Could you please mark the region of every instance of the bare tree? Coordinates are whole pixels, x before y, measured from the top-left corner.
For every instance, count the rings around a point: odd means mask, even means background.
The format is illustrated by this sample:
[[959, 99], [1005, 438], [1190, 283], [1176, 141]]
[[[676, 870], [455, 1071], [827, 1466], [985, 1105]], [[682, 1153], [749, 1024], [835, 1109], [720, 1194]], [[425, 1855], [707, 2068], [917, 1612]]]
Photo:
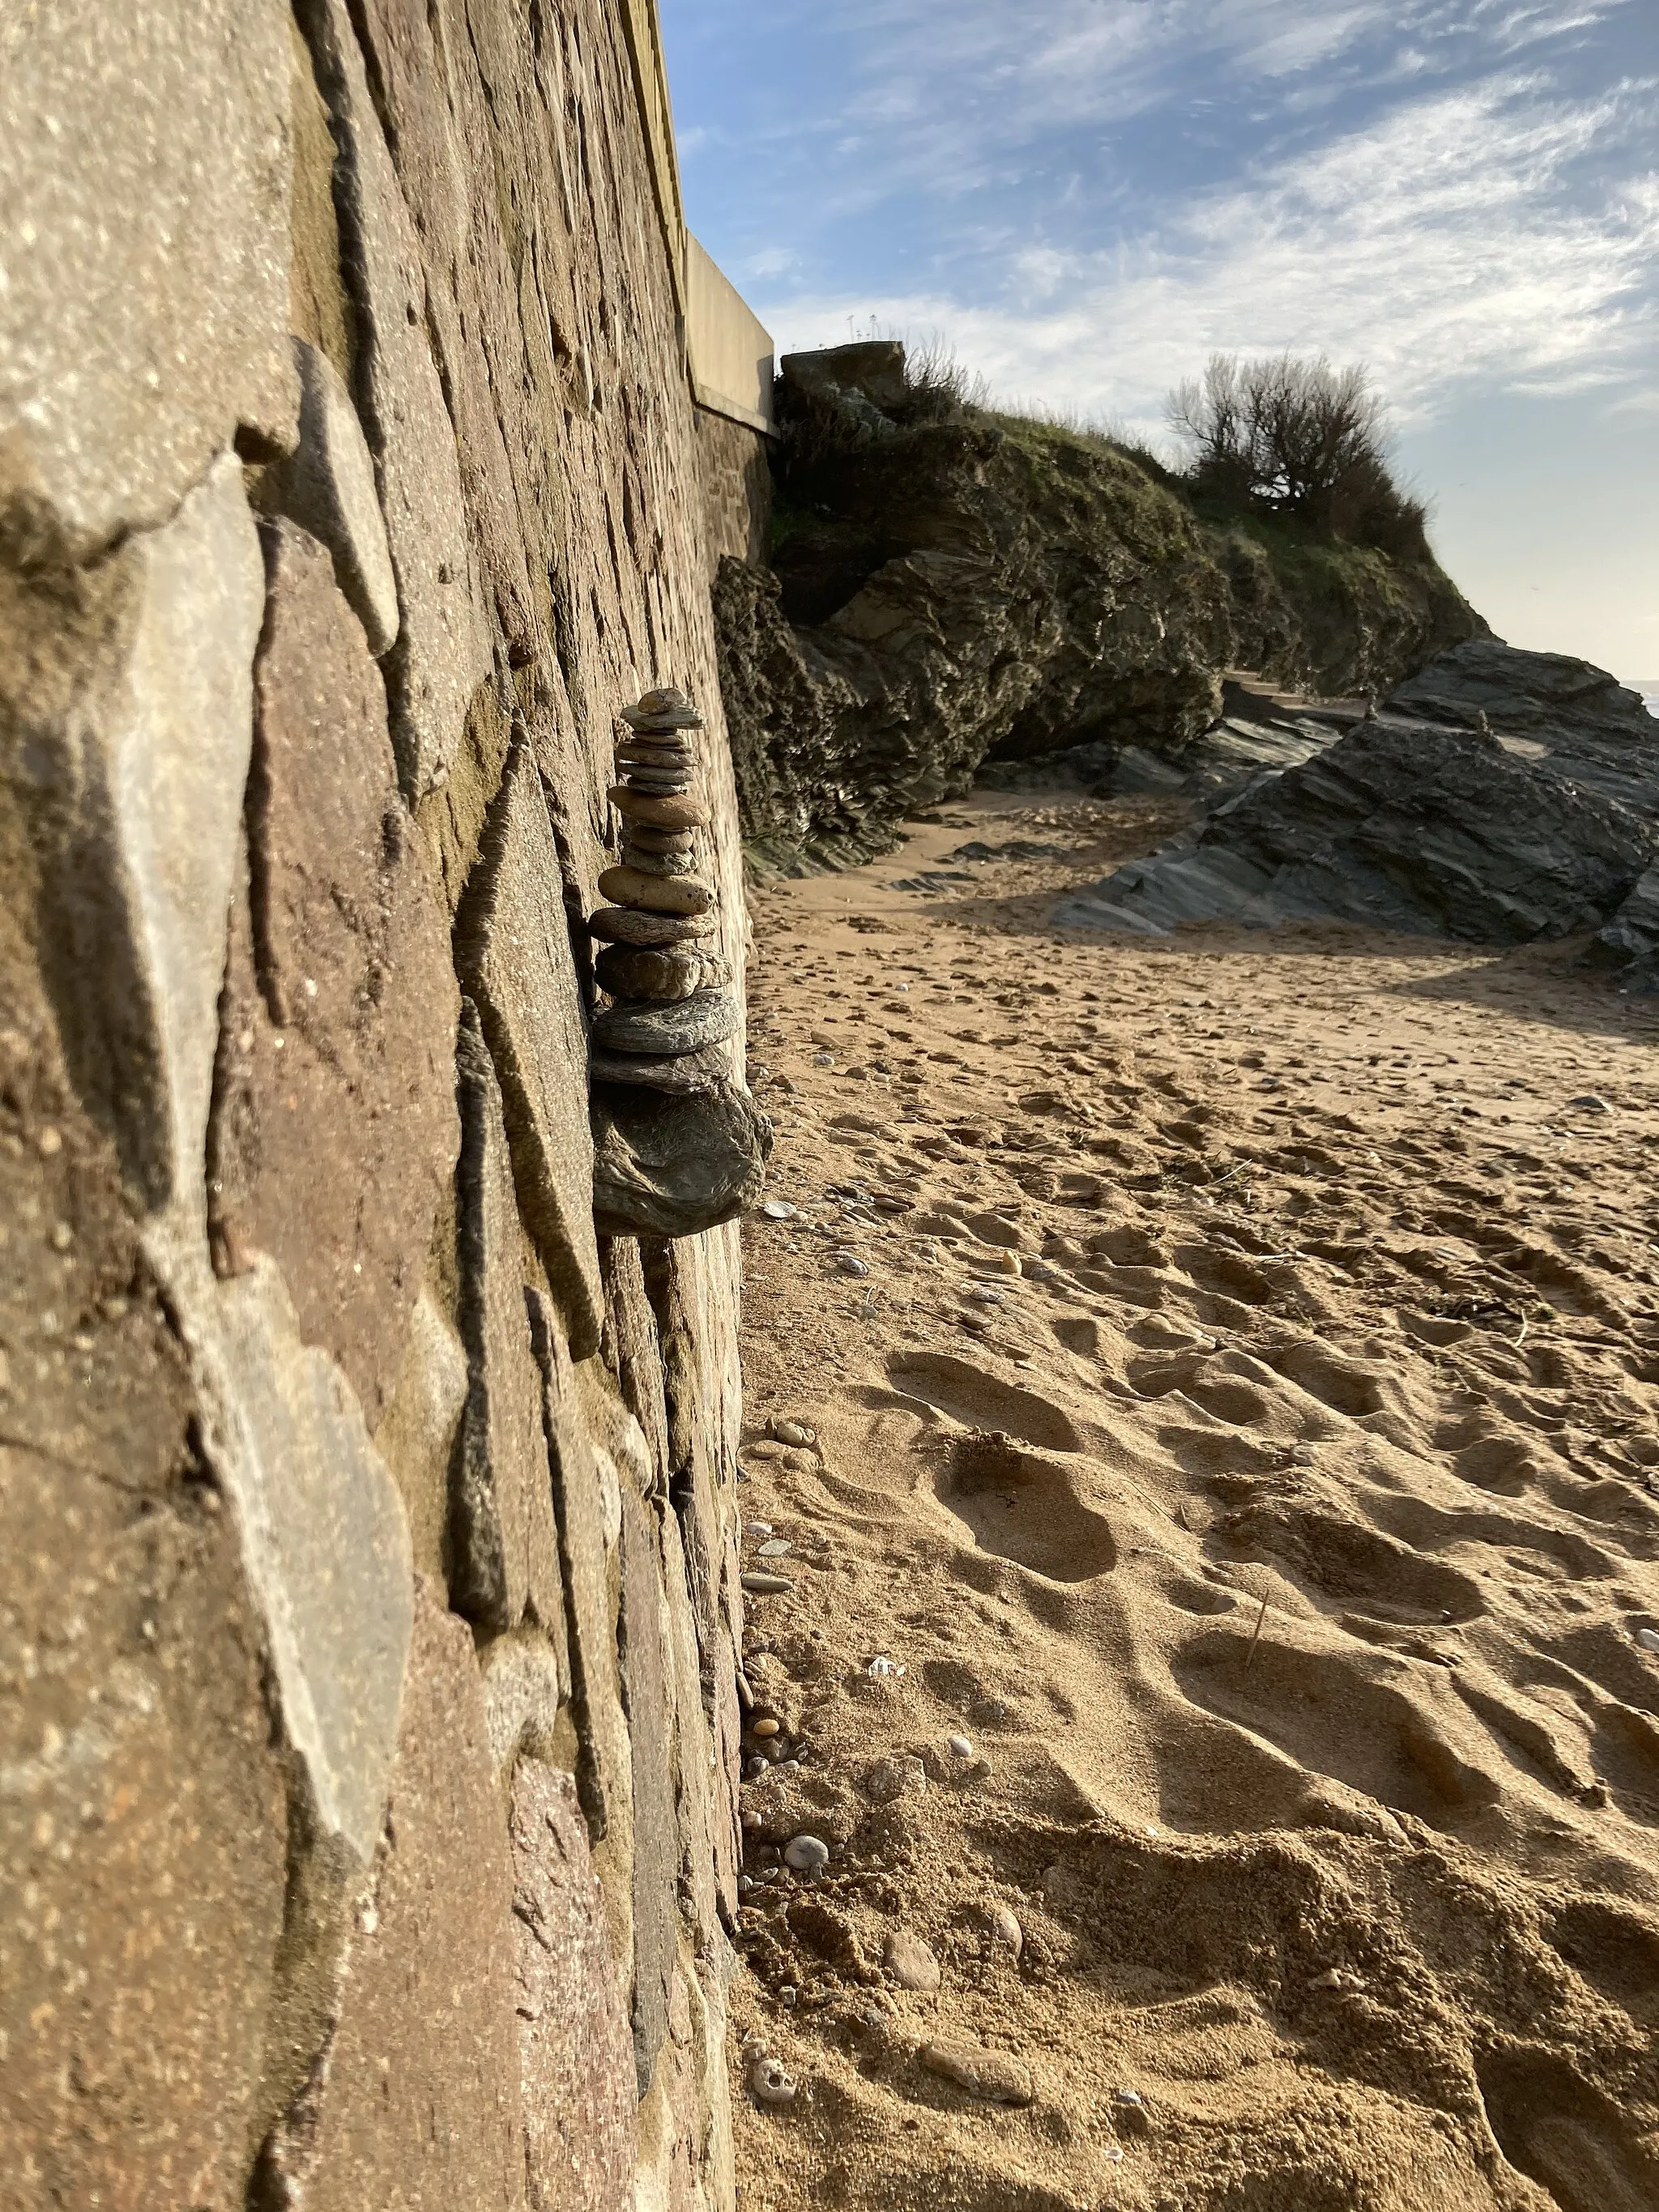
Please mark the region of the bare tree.
[[1193, 478], [1206, 488], [1244, 496], [1263, 507], [1330, 527], [1340, 512], [1352, 511], [1361, 489], [1374, 504], [1379, 485], [1398, 501], [1389, 471], [1384, 410], [1363, 366], [1336, 369], [1323, 357], [1307, 361], [1285, 354], [1246, 361], [1227, 354], [1212, 356], [1201, 379], [1183, 383], [1170, 398], [1167, 414], [1171, 427], [1193, 451]]

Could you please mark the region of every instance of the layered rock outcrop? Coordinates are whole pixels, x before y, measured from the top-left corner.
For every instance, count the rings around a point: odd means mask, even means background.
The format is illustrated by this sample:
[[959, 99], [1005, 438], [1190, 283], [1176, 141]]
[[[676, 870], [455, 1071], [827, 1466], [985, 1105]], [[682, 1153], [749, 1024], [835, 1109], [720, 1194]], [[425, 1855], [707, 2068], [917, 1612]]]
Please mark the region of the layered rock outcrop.
[[[1485, 627], [1431, 559], [1400, 560], [1360, 547], [1321, 543], [1279, 527], [1210, 523], [1138, 459], [1097, 438], [959, 407], [945, 420], [912, 419], [897, 347], [866, 345], [786, 361], [783, 389], [811, 418], [792, 450], [784, 412], [787, 481], [775, 520], [771, 568], [723, 560], [714, 586], [724, 691], [746, 836], [757, 859], [782, 866], [852, 859], [881, 848], [905, 810], [961, 789], [986, 757], [1030, 759], [1091, 743], [1177, 757], [1219, 712], [1224, 668], [1257, 668], [1279, 683], [1331, 696], [1385, 690], [1443, 647]], [[823, 434], [825, 409], [841, 410], [843, 434]]]
[[1594, 932], [1590, 959], [1621, 971], [1621, 988], [1652, 989], [1659, 934], [1659, 726], [1635, 693], [1587, 663], [1481, 639], [1455, 647], [1398, 688], [1379, 712], [1283, 772], [1261, 772], [1149, 860], [1132, 862], [1057, 908], [1060, 923], [1160, 933], [1186, 921], [1339, 919], [1406, 933], [1510, 945]]
[[706, 866], [720, 897], [708, 945], [740, 1012], [744, 924], [734, 798], [718, 709], [700, 454], [681, 339], [680, 237], [649, 9], [477, 0], [174, 0], [132, 12], [70, 0], [11, 27], [0, 93], [0, 1503], [9, 1572], [0, 1601], [0, 1984], [6, 1990], [0, 2162], [16, 2206], [618, 2208], [729, 2203], [722, 2039], [736, 1857], [735, 1231], [619, 1237], [596, 1211], [586, 1053], [595, 983], [583, 920], [615, 855], [605, 805], [619, 708], [655, 683], [683, 684], [708, 706]]

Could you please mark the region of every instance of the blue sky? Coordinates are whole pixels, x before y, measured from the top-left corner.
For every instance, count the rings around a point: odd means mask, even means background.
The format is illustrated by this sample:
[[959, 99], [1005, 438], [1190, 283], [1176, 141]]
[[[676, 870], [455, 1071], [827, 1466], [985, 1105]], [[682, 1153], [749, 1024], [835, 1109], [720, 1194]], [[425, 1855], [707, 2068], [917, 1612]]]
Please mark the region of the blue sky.
[[1297, 350], [1369, 362], [1395, 411], [1402, 470], [1434, 499], [1436, 545], [1474, 603], [1513, 643], [1582, 653], [1628, 678], [1659, 679], [1659, 7], [1652, 0], [660, 0], [690, 223], [787, 350], [879, 330], [946, 343], [1001, 396], [1114, 420], [1161, 440], [1161, 397], [1214, 350]]

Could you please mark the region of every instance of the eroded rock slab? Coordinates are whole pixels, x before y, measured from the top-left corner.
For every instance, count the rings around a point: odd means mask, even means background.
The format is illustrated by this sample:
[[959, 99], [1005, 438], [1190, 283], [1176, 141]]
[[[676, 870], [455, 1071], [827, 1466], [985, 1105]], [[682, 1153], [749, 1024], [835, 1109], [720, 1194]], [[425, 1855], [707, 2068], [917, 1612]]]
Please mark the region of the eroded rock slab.
[[757, 1200], [773, 1143], [772, 1126], [746, 1092], [728, 1082], [706, 1091], [679, 1097], [607, 1082], [596, 1085], [591, 1107], [595, 1149], [594, 1203], [599, 1225], [608, 1233], [687, 1237], [735, 1218]]
[[568, 1774], [526, 1759], [514, 1777], [511, 1819], [514, 1885], [515, 1982], [526, 2113], [525, 2176], [530, 2212], [611, 2212], [629, 2201], [632, 2183], [636, 2098], [635, 2063], [605, 1936], [604, 1906], [574, 1782]]
[[361, 2212], [366, 2205], [475, 2205], [507, 2212], [525, 2203], [519, 2041], [513, 1994], [517, 1931], [507, 1826], [489, 1750], [477, 1667], [467, 1627], [418, 1585], [386, 1836], [377, 1857], [372, 1912], [359, 1916], [325, 2073], [274, 2160], [310, 2212]]
[[621, 1642], [623, 1693], [631, 1741], [634, 1820], [633, 1897], [635, 1949], [632, 2026], [638, 2093], [642, 2099], [648, 2092], [667, 2025], [677, 1935], [679, 1846], [671, 1759], [674, 1689], [665, 1633], [660, 1570], [649, 1510], [626, 1485], [623, 1489]]
[[598, 1348], [604, 1316], [594, 1228], [592, 1146], [573, 1072], [586, 1062], [586, 1039], [562, 896], [562, 871], [539, 777], [529, 745], [515, 741], [457, 922], [456, 947], [464, 984], [475, 1001], [500, 1079], [520, 1204], [561, 1308], [574, 1357], [584, 1358]]
[[1498, 944], [1559, 937], [1604, 924], [1659, 854], [1659, 830], [1630, 809], [1506, 749], [1496, 736], [1388, 719], [1363, 724], [1324, 753], [1224, 803], [1194, 832], [1149, 860], [1133, 862], [1055, 908], [1060, 925], [1165, 931], [1186, 921], [1237, 920], [1261, 926], [1292, 919], [1340, 919], [1384, 929]]
[[340, 588], [361, 623], [371, 653], [380, 658], [396, 641], [399, 622], [397, 590], [376, 485], [374, 465], [358, 415], [341, 376], [326, 356], [296, 337], [292, 345], [301, 393], [298, 442], [294, 452], [265, 471], [258, 492], [263, 511], [285, 514], [328, 549]]
[[4, 208], [6, 282], [0, 297], [0, 532], [30, 559], [81, 561], [125, 532], [164, 523], [245, 423], [277, 448], [293, 443], [297, 396], [288, 345], [289, 32], [287, 10], [259, 0], [193, 0], [188, 7], [109, 10], [94, 0], [68, 0], [13, 20], [0, 81], [0, 206]]
[[392, 1394], [437, 1206], [447, 1185], [459, 1141], [449, 1072], [458, 1002], [444, 915], [397, 781], [381, 678], [325, 548], [291, 521], [263, 526], [270, 593], [255, 673], [257, 726], [249, 778], [249, 964], [232, 955], [210, 1143], [222, 1266], [236, 1267], [243, 1244], [269, 1251], [283, 1268], [304, 1334], [337, 1358], [375, 1426]]
[[[258, 2092], [289, 1849], [283, 1761], [265, 1696], [263, 1628], [240, 1557], [235, 1518], [203, 1474], [191, 1433], [196, 1403], [185, 1350], [138, 1251], [112, 1146], [67, 1099], [45, 1008], [6, 963], [6, 1034], [0, 1040], [0, 1217], [9, 1234], [0, 1276], [0, 1335], [10, 1369], [0, 1462], [7, 1565], [0, 1619], [0, 1953], [7, 2044], [0, 2084], [5, 2201], [18, 2207], [240, 2203], [249, 2133], [259, 2126]], [[66, 1358], [56, 1316], [72, 1313], [88, 1345], [86, 1358]], [[48, 1237], [56, 1221], [74, 1223], [74, 1243], [60, 1255]]]
[[489, 635], [477, 594], [453, 423], [427, 336], [426, 283], [418, 239], [391, 160], [345, 0], [316, 0], [303, 11], [319, 78], [343, 152], [337, 185], [343, 246], [353, 267], [362, 365], [360, 393], [399, 600], [400, 631], [387, 661], [393, 708], [393, 735], [405, 791], [417, 799], [447, 780], [471, 698], [492, 669]]
[[542, 1384], [526, 1313], [520, 1231], [499, 1089], [476, 1008], [463, 1001], [457, 1064], [463, 1139], [458, 1178], [458, 1253], [461, 1273], [459, 1321], [469, 1369], [468, 1394], [455, 1449], [452, 1492], [453, 1601], [468, 1618], [499, 1634], [517, 1627], [528, 1610], [538, 1622], [562, 1625], [563, 1607], [542, 1412]]

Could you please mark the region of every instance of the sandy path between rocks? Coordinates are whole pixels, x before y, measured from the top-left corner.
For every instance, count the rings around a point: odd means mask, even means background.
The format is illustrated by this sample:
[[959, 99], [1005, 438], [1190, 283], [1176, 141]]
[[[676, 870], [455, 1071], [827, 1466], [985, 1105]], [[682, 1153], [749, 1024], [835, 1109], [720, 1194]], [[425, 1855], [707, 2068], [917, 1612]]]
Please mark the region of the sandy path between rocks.
[[[1336, 929], [1202, 932], [1162, 942], [1055, 937], [1045, 921], [1052, 894], [1154, 842], [1170, 824], [1153, 803], [1036, 805], [988, 797], [960, 805], [860, 873], [765, 890], [756, 898], [750, 1059], [781, 1130], [770, 1191], [799, 1212], [747, 1226], [745, 1570], [789, 1585], [748, 1595], [745, 1881], [734, 2006], [738, 2037], [793, 2077], [794, 2103], [762, 2109], [737, 2078], [742, 2212], [1084, 2212], [1119, 2205], [1178, 2212], [1654, 2212], [1659, 2196], [1659, 1656], [1638, 1633], [1659, 1632], [1659, 1299], [1655, 1286], [1659, 1006], [1619, 999], [1558, 947], [1500, 955]], [[779, 1848], [805, 1832], [830, 1848], [821, 1879], [781, 1867]], [[804, 1447], [769, 1433], [782, 1419], [816, 1432]]]

